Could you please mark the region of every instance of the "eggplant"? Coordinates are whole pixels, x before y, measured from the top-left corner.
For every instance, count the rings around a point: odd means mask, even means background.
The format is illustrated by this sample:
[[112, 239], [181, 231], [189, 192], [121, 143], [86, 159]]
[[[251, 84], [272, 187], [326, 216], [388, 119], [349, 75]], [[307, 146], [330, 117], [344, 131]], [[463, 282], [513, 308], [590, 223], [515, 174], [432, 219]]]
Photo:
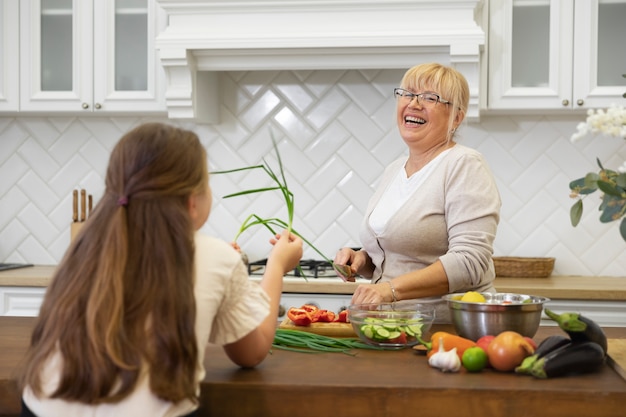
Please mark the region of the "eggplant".
[[594, 342], [601, 346], [605, 355], [607, 354], [608, 344], [606, 335], [600, 326], [592, 320], [577, 313], [568, 313], [556, 314], [548, 309], [544, 309], [547, 316], [558, 324], [560, 328], [566, 332], [573, 342], [578, 342], [589, 341]]
[[562, 335], [552, 335], [541, 341], [533, 354], [525, 358], [519, 366], [515, 368], [515, 372], [521, 374], [531, 374], [531, 370], [535, 362], [554, 350], [571, 343], [571, 339]]
[[605, 352], [599, 344], [589, 341], [573, 342], [550, 352], [542, 358], [538, 359], [533, 365], [530, 373], [535, 377], [544, 379], [557, 377], [570, 374], [580, 374], [598, 371], [603, 365], [605, 361]]

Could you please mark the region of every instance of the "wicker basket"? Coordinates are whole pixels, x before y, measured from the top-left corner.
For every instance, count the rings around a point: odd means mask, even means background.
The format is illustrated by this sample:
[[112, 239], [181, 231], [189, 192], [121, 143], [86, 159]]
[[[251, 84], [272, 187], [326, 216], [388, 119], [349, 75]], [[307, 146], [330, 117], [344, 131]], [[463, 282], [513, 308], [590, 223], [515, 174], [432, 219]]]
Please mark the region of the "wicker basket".
[[549, 277], [553, 271], [555, 258], [512, 257], [493, 257], [496, 275], [498, 277], [518, 277], [541, 278]]

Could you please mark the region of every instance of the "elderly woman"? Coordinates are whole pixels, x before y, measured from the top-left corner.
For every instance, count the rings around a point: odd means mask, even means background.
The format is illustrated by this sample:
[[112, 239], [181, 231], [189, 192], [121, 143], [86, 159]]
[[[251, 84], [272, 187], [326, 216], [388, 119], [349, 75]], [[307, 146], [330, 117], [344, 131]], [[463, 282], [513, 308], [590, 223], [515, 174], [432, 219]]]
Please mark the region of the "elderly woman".
[[406, 72], [399, 87], [393, 90], [397, 100], [396, 117], [400, 134], [408, 148], [408, 154], [391, 163], [384, 172], [379, 185], [368, 205], [360, 235], [362, 247], [359, 251], [348, 248], [341, 248], [335, 256], [335, 263], [349, 265], [352, 272], [371, 279], [371, 283], [358, 286], [352, 298], [352, 303], [374, 303], [423, 298], [439, 299], [443, 294], [473, 290], [486, 292], [495, 291], [492, 283], [495, 276], [492, 255], [501, 202], [493, 176], [481, 154], [474, 150], [456, 143], [454, 139], [468, 107], [469, 89], [466, 79], [455, 69], [435, 63], [416, 65]]

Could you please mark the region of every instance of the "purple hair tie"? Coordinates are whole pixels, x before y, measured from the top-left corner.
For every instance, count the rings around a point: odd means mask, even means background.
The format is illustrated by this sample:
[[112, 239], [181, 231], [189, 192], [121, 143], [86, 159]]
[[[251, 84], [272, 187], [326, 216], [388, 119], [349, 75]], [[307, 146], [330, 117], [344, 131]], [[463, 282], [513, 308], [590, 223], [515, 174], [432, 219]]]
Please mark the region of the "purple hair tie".
[[123, 206], [127, 206], [128, 204], [128, 198], [127, 196], [123, 196], [118, 199], [118, 205]]

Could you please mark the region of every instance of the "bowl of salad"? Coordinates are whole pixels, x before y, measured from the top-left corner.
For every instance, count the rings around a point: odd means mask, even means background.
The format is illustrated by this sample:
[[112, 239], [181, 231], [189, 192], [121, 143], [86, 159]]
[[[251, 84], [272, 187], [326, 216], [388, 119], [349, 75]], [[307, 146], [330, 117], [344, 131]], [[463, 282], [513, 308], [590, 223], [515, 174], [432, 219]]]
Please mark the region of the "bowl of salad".
[[365, 344], [388, 349], [400, 349], [417, 345], [422, 335], [429, 331], [435, 317], [435, 304], [408, 300], [391, 303], [349, 305], [348, 310], [348, 318], [356, 334]]

